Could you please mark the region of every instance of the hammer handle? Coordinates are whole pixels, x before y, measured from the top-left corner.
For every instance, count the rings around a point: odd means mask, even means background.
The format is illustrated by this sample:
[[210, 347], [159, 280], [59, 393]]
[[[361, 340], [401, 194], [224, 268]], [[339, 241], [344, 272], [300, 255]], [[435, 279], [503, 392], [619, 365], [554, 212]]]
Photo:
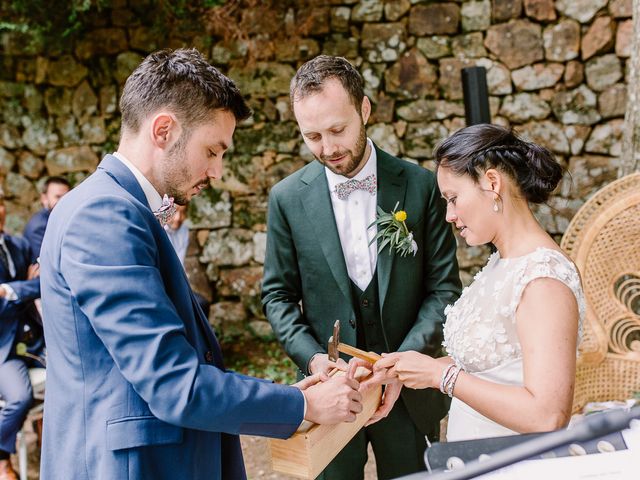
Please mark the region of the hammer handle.
[[338, 346], [338, 351], [354, 357], [362, 359], [369, 362], [373, 364], [382, 357], [374, 352], [366, 352], [360, 349], [351, 346], [346, 344], [340, 343]]

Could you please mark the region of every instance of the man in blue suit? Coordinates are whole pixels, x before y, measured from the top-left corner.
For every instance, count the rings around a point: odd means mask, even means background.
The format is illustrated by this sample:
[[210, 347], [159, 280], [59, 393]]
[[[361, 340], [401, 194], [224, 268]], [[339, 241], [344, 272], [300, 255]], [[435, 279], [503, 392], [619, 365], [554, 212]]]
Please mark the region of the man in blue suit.
[[251, 114], [235, 84], [207, 63], [196, 50], [159, 51], [147, 57], [127, 80], [121, 97], [122, 129], [118, 152], [103, 159], [96, 172], [62, 199], [51, 214], [41, 253], [42, 298], [48, 354], [41, 474], [42, 480], [125, 479], [245, 479], [238, 433], [288, 438], [304, 419], [327, 424], [353, 420], [362, 407], [357, 381], [347, 377], [328, 379], [315, 376], [293, 386], [280, 385], [225, 371], [219, 345], [194, 297], [179, 260], [158, 218], [166, 222], [171, 210], [169, 196], [182, 205], [222, 174], [222, 156], [231, 144], [235, 124]]
[[[26, 365], [23, 358], [16, 355], [16, 344], [27, 324], [31, 328], [40, 328], [40, 320], [32, 300], [40, 297], [40, 283], [37, 277], [38, 269], [27, 241], [21, 238], [9, 236], [3, 232], [6, 215], [3, 193], [0, 189], [0, 394], [5, 404], [0, 410], [0, 480], [18, 480], [10, 462], [10, 453], [15, 453], [16, 436], [22, 425], [32, 402], [32, 391]], [[41, 339], [33, 345], [36, 353], [40, 353], [43, 345]], [[31, 332], [36, 335], [42, 332]]]
[[48, 178], [44, 183], [40, 199], [43, 208], [34, 214], [25, 226], [23, 234], [24, 238], [29, 242], [32, 251], [37, 256], [39, 255], [42, 242], [50, 213], [62, 196], [66, 194], [70, 189], [70, 184], [66, 179], [56, 176]]

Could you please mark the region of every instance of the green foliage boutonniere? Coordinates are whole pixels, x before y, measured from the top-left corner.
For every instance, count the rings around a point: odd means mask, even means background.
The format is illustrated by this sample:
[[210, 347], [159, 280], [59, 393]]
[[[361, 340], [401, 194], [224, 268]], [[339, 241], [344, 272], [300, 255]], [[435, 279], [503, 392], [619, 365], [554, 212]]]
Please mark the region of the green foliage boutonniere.
[[403, 257], [412, 254], [415, 256], [418, 250], [417, 244], [413, 238], [413, 233], [409, 231], [406, 225], [407, 213], [403, 210], [397, 210], [399, 202], [397, 202], [392, 212], [388, 213], [377, 206], [377, 218], [369, 227], [377, 226], [378, 231], [375, 237], [371, 240], [370, 244], [376, 242], [381, 239], [378, 248], [378, 255], [389, 244], [389, 255], [394, 251]]

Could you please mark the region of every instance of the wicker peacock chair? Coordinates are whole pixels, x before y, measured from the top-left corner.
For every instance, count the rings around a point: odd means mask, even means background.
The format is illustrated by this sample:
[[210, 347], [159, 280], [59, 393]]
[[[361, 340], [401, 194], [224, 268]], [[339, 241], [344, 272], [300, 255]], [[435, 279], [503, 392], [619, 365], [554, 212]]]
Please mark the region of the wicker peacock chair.
[[587, 305], [583, 336], [577, 368], [573, 410], [578, 411], [589, 401], [623, 400], [632, 397], [635, 392], [640, 391], [640, 172], [619, 179], [598, 192], [582, 206], [570, 224], [562, 239], [561, 246], [573, 259], [581, 272]]

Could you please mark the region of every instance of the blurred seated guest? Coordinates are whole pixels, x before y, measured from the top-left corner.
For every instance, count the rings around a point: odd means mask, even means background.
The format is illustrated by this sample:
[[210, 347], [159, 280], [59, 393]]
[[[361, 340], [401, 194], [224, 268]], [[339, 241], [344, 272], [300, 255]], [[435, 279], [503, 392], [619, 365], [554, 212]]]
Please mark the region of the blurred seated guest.
[[4, 193], [0, 191], [0, 396], [4, 401], [4, 405], [0, 410], [0, 480], [18, 480], [10, 461], [10, 454], [15, 452], [16, 437], [25, 419], [32, 402], [32, 391], [25, 358], [17, 355], [16, 348], [18, 343], [26, 343], [30, 354], [41, 355], [44, 349], [41, 321], [33, 302], [40, 296], [39, 270], [29, 245], [25, 239], [4, 234], [6, 211], [4, 200]]
[[538, 222], [530, 209], [530, 204], [545, 203], [562, 178], [562, 168], [547, 149], [521, 139], [512, 131], [496, 125], [480, 124], [459, 130], [435, 149], [438, 186], [447, 204], [447, 221], [453, 223], [469, 246], [492, 243], [497, 250], [457, 301], [445, 310], [444, 345], [449, 355], [439, 359], [412, 351], [389, 354], [374, 365], [374, 369], [398, 377], [403, 384], [411, 388], [437, 388], [453, 398], [449, 413], [447, 439], [451, 441], [557, 429], [568, 424], [571, 413], [579, 334], [585, 311], [585, 301], [578, 269]]
[[[184, 269], [185, 265], [185, 261], [189, 245], [189, 226], [185, 221], [188, 215], [188, 205], [176, 205], [176, 211], [170, 221], [165, 225], [165, 230]], [[210, 305], [208, 301], [200, 294], [194, 291], [195, 296], [204, 313], [208, 316]]]
[[40, 199], [43, 208], [33, 215], [25, 227], [23, 235], [30, 245], [33, 252], [37, 257], [39, 254], [47, 223], [51, 212], [61, 197], [68, 193], [71, 188], [69, 182], [62, 177], [52, 176], [47, 179], [44, 184]]

